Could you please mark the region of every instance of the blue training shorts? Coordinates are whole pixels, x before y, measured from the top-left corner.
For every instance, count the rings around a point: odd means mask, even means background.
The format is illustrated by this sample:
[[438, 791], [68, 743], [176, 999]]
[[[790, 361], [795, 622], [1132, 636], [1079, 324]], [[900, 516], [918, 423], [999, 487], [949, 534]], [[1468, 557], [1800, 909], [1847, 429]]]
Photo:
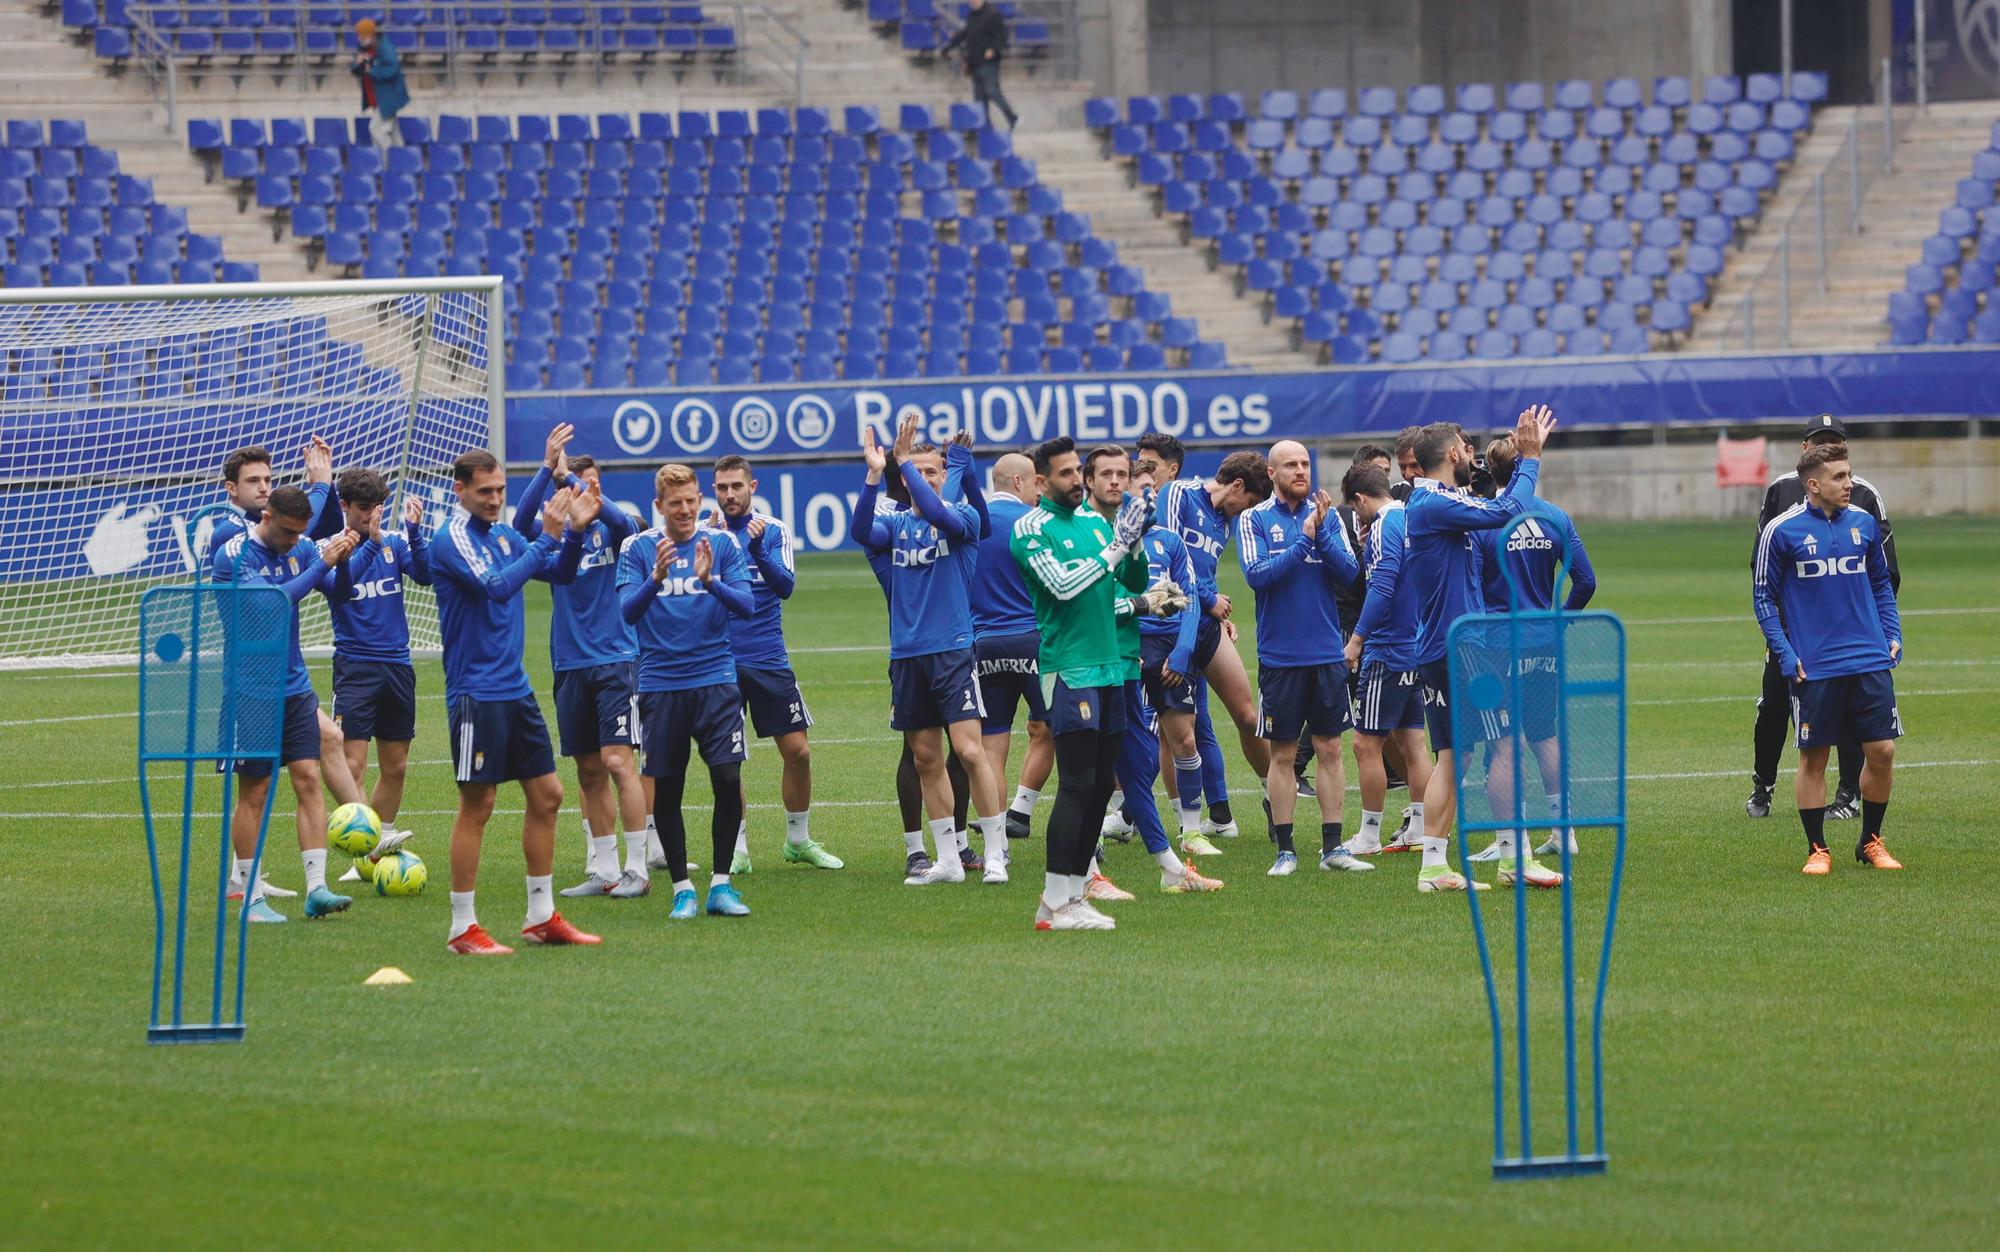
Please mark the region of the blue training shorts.
[[749, 711], [749, 718], [758, 738], [771, 738], [807, 730], [814, 723], [793, 670], [788, 667], [757, 669], [738, 665], [738, 684]]
[[1424, 686], [1418, 671], [1395, 671], [1380, 663], [1363, 665], [1357, 679], [1354, 695], [1353, 722], [1356, 732], [1374, 737], [1384, 737], [1396, 730], [1424, 728], [1425, 722]]
[[963, 720], [985, 720], [985, 710], [974, 674], [974, 651], [968, 648], [890, 660], [889, 668], [892, 691], [891, 729], [901, 731], [944, 727]]
[[416, 726], [416, 691], [413, 665], [406, 663], [346, 659], [336, 654], [332, 662], [333, 718], [347, 741], [365, 741], [377, 739], [392, 742], [412, 741]]
[[562, 756], [575, 757], [596, 753], [605, 745], [637, 745], [639, 738], [636, 662], [619, 662], [559, 671], [555, 673], [554, 692]]
[[980, 638], [975, 641], [976, 676], [985, 710], [981, 731], [989, 736], [1011, 732], [1017, 707], [1025, 700], [1029, 722], [1046, 722], [1047, 716], [1039, 676], [1039, 634], [1032, 631], [1020, 634]]
[[1043, 690], [1048, 709], [1051, 732], [1057, 736], [1080, 731], [1096, 731], [1102, 733], [1122, 733], [1127, 726], [1126, 693], [1124, 686], [1071, 687], [1057, 676], [1044, 675]]
[[1259, 736], [1277, 742], [1296, 741], [1303, 729], [1318, 737], [1335, 737], [1349, 729], [1349, 707], [1345, 665], [1329, 662], [1303, 666], [1260, 666], [1258, 673], [1259, 705], [1258, 715]]
[[[321, 750], [318, 716], [320, 706], [315, 692], [308, 691], [284, 697], [280, 742], [279, 764], [283, 766], [299, 760], [318, 760]], [[234, 770], [238, 775], [249, 778], [267, 778], [272, 772], [269, 761], [260, 759], [235, 762]]]
[[461, 784], [496, 784], [535, 778], [555, 772], [555, 759], [546, 724], [537, 699], [531, 695], [515, 699], [486, 701], [464, 696], [452, 701], [449, 721], [456, 781]]
[[1862, 743], [1893, 740], [1903, 735], [1894, 693], [1891, 671], [1885, 670], [1792, 683], [1792, 702], [1799, 749], [1832, 746], [1850, 736]]
[[703, 687], [665, 692], [645, 692], [639, 695], [646, 753], [642, 773], [653, 778], [666, 777], [685, 769], [690, 742], [700, 753], [702, 760], [710, 766], [746, 760], [747, 753], [742, 692], [735, 683], [722, 683]]

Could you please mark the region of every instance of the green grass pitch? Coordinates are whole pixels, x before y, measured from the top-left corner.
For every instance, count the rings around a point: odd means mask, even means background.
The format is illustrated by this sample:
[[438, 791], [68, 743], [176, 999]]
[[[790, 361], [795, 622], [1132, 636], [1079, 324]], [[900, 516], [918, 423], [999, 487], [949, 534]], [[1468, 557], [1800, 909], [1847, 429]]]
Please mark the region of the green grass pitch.
[[[1999, 930], [1999, 521], [1948, 518], [1900, 526], [1908, 655], [1896, 678], [1905, 726], [1887, 840], [1908, 870], [1868, 873], [1851, 860], [1854, 823], [1830, 825], [1834, 877], [1807, 881], [1787, 784], [1770, 821], [1742, 814], [1761, 643], [1748, 609], [1748, 523], [1587, 527], [1606, 607], [1630, 627], [1632, 847], [1608, 1010], [1609, 1177], [1503, 1186], [1491, 1182], [1487, 1021], [1464, 899], [1416, 895], [1409, 858], [1388, 858], [1376, 873], [1271, 879], [1257, 811], [1217, 865], [1228, 888], [1215, 897], [1163, 898], [1137, 844], [1112, 849], [1108, 871], [1139, 894], [1112, 935], [1037, 935], [1029, 927], [1042, 841], [1019, 847], [1012, 886], [904, 889], [893, 799], [879, 591], [857, 559], [809, 557], [787, 618], [815, 716], [816, 833], [850, 865], [834, 874], [782, 865], [775, 754], [758, 749], [748, 768], [757, 870], [740, 884], [754, 917], [668, 925], [668, 898], [571, 905], [604, 946], [462, 962], [444, 953], [446, 836], [452, 800], [437, 665], [419, 669], [428, 704], [406, 818], [433, 873], [430, 893], [411, 901], [362, 897], [344, 917], [255, 932], [245, 1045], [153, 1050], [142, 1041], [152, 919], [132, 762], [130, 673], [0, 674], [0, 1116], [0, 1246], [481, 1245], [938, 1246], [1992, 1246], [2000, 1231], [2000, 1031], [1993, 937]], [[504, 797], [486, 848], [481, 917], [504, 940], [523, 911], [516, 799]], [[1585, 835], [1578, 908], [1594, 924], [1608, 867], [1604, 837]], [[280, 884], [300, 882], [283, 788], [268, 861]], [[1534, 896], [1538, 986], [1550, 989], [1556, 896]], [[581, 865], [575, 808], [563, 818], [559, 879]], [[414, 986], [363, 988], [381, 965], [401, 966]], [[1487, 917], [1506, 933], [1515, 904], [1493, 891]], [[1552, 1056], [1556, 1014], [1541, 1010], [1538, 1061]], [[529, 639], [545, 638], [546, 596], [537, 588]], [[1547, 1104], [1537, 1148], [1557, 1147]], [[528, 658], [546, 692], [546, 648]], [[1231, 751], [1238, 797], [1252, 785]]]

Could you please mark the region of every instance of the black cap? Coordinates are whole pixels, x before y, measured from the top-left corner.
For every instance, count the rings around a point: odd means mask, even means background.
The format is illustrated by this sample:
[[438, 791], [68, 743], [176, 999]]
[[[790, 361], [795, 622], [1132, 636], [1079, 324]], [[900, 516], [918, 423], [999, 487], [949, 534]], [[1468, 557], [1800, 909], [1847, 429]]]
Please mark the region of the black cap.
[[1845, 442], [1847, 437], [1844, 426], [1838, 417], [1828, 414], [1823, 414], [1807, 420], [1803, 439], [1809, 443], [1815, 436], [1829, 433], [1840, 441]]

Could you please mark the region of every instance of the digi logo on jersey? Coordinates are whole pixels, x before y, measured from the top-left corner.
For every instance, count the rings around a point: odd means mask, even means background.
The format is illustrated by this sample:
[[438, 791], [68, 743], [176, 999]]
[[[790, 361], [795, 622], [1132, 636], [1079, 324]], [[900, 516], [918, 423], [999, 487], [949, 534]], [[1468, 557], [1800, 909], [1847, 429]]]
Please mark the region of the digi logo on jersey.
[[949, 541], [940, 536], [934, 544], [912, 549], [896, 548], [892, 550], [892, 565], [900, 567], [910, 567], [931, 565], [951, 551]]
[[392, 596], [399, 596], [401, 592], [400, 580], [390, 577], [355, 584], [350, 598], [357, 601]]
[[690, 575], [675, 575], [662, 581], [659, 596], [707, 594], [705, 586], [701, 580]]
[[1826, 559], [1816, 558], [1794, 562], [1798, 578], [1812, 578], [1848, 574], [1864, 574], [1866, 570], [1866, 559], [1861, 554]]
[[1198, 549], [1212, 559], [1219, 560], [1222, 549], [1222, 541], [1205, 533], [1194, 527], [1182, 527], [1178, 532], [1186, 546], [1192, 549]]

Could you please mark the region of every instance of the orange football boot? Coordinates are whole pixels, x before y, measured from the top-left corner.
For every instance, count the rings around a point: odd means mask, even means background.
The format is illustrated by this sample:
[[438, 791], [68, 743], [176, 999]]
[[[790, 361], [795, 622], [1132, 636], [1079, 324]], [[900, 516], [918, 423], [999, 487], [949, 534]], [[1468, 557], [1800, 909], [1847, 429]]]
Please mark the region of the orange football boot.
[[1827, 848], [1821, 847], [1813, 850], [1810, 855], [1801, 872], [1807, 875], [1822, 876], [1830, 874], [1831, 866], [1830, 854]]
[[496, 942], [480, 925], [476, 923], [447, 943], [447, 951], [454, 954], [493, 956], [511, 954], [514, 949]]
[[1877, 869], [1890, 870], [1901, 870], [1903, 866], [1887, 850], [1878, 836], [1869, 839], [1857, 849], [1856, 860]]
[[572, 945], [595, 945], [601, 943], [601, 937], [580, 931], [556, 913], [542, 924], [523, 928], [522, 935], [525, 941], [532, 944], [555, 946]]

